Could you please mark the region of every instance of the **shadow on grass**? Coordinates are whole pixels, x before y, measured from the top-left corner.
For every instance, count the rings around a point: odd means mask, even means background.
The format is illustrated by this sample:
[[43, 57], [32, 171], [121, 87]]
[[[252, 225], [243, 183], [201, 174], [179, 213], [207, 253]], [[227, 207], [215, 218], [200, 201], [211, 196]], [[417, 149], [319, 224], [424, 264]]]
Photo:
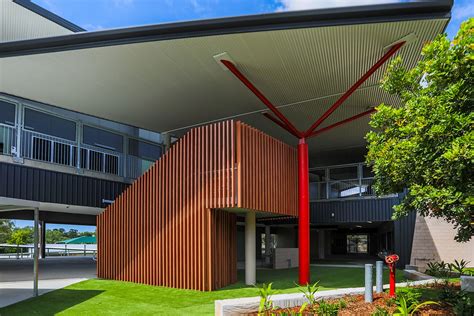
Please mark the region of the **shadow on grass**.
[[[54, 315], [93, 298], [105, 291], [98, 290], [86, 290], [64, 289], [59, 289], [54, 291], [13, 304], [0, 309], [0, 316], [21, 315], [43, 315], [47, 316]], [[28, 291], [32, 292], [29, 288]]]
[[[323, 267], [311, 266], [311, 282], [319, 281], [319, 286], [323, 289], [330, 289], [343, 288], [360, 287], [364, 287], [364, 268], [359, 268]], [[265, 283], [267, 284], [271, 282], [274, 289], [285, 291], [297, 288], [298, 274], [298, 268], [292, 269], [283, 269], [279, 270], [265, 269], [257, 269], [257, 286]], [[238, 270], [238, 282], [217, 291], [245, 288], [250, 287], [245, 284], [245, 270]], [[402, 271], [397, 271], [397, 281], [404, 281]], [[389, 282], [388, 270], [384, 270], [384, 284]], [[375, 280], [375, 268], [373, 279]]]

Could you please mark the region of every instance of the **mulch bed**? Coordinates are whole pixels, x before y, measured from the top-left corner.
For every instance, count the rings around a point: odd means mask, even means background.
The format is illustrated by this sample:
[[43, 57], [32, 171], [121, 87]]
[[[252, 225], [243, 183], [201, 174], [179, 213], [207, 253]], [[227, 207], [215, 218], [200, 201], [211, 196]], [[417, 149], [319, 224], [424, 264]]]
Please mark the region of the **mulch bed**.
[[[364, 299], [364, 295], [348, 295], [341, 298], [328, 299], [324, 302], [331, 303], [338, 303], [342, 298], [346, 303], [346, 307], [340, 309], [337, 316], [368, 315], [372, 315], [377, 309], [377, 307], [385, 309], [391, 314], [396, 311], [397, 308], [395, 302], [390, 298], [388, 293], [382, 293], [378, 294], [374, 293], [373, 299], [373, 303], [366, 303]], [[416, 315], [421, 315], [425, 316], [430, 315], [441, 315], [446, 316], [455, 315], [453, 312], [452, 307], [446, 304], [440, 303], [442, 305], [427, 305], [417, 311]], [[298, 313], [301, 307], [297, 305], [297, 307], [277, 309], [263, 315], [276, 315]], [[302, 315], [318, 315], [311, 311], [316, 309], [308, 306]], [[441, 288], [443, 284], [434, 284], [427, 286], [418, 286], [421, 287]], [[253, 313], [248, 315], [256, 316], [259, 313]], [[459, 284], [454, 284], [453, 287], [459, 287]]]

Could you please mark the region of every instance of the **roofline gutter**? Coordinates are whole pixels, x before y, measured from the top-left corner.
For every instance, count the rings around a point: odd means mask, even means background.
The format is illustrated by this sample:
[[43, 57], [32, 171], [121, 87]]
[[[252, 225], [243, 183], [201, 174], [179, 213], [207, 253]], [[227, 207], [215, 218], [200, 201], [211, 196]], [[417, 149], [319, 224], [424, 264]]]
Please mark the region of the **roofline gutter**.
[[52, 22], [57, 24], [73, 32], [82, 32], [86, 31], [86, 30], [75, 24], [61, 17], [42, 7], [34, 3], [30, 0], [13, 0], [13, 2], [51, 21]]
[[374, 5], [346, 7], [265, 14], [203, 20], [162, 24], [89, 32], [78, 33], [53, 37], [0, 43], [0, 58], [74, 50], [117, 45], [185, 38], [240, 33], [301, 28], [374, 23], [441, 18], [449, 19], [453, 0], [427, 0], [420, 1]]

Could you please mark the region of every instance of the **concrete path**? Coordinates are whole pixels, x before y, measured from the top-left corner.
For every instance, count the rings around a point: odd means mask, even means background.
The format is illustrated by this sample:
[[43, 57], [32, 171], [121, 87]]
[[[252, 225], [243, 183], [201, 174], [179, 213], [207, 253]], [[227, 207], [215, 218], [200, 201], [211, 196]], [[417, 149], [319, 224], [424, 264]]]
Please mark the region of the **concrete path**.
[[[39, 291], [40, 295], [53, 290], [59, 289], [78, 282], [96, 277], [96, 263], [91, 257], [50, 257], [52, 258], [41, 259], [39, 263]], [[33, 259], [4, 259], [0, 261], [0, 308], [32, 297], [33, 293]]]
[[[33, 297], [33, 281], [18, 281], [16, 282], [0, 282], [0, 308], [25, 300]], [[39, 295], [68, 286], [72, 284], [86, 280], [86, 278], [72, 278], [68, 279], [57, 279], [39, 280]]]

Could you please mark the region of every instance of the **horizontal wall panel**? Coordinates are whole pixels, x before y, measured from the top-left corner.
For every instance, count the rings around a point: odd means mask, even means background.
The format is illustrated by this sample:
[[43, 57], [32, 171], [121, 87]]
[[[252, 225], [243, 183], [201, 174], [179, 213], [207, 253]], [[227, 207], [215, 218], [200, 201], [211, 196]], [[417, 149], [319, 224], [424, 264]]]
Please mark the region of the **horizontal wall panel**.
[[77, 175], [36, 168], [15, 164], [0, 162], [0, 196], [4, 197], [44, 202], [53, 203], [85, 206], [92, 207], [105, 207], [101, 200], [113, 200], [130, 184]]
[[316, 224], [324, 224], [347, 223], [364, 222], [371, 221], [375, 222], [380, 221], [390, 221], [393, 213], [393, 206], [400, 203], [400, 197], [391, 197], [389, 198], [359, 199], [330, 201], [312, 202], [310, 204], [311, 223]]
[[179, 288], [202, 290], [213, 290], [237, 281], [236, 214], [229, 211], [239, 207], [249, 210], [288, 215], [297, 215], [296, 188], [296, 150], [240, 122], [226, 121], [192, 129], [180, 139], [146, 172], [115, 200], [98, 218], [98, 277]]

